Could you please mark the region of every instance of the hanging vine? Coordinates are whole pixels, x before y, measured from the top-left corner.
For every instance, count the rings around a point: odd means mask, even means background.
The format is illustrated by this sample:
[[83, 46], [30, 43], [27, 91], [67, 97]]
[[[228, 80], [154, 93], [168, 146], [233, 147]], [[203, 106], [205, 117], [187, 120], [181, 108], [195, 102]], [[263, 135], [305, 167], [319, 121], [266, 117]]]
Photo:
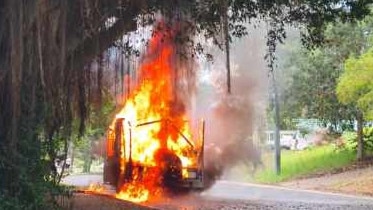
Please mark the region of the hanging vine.
[[[268, 34], [269, 53], [275, 53], [277, 43], [285, 37], [284, 24], [297, 22], [305, 25], [308, 33], [304, 40], [309, 42], [322, 42], [322, 30], [325, 23], [339, 18], [345, 20], [359, 19], [369, 12], [369, 1], [347, 1], [344, 6], [350, 10], [340, 10], [333, 0], [315, 2], [311, 0], [303, 1], [266, 1], [208, 0], [204, 1], [168, 0], [147, 1], [143, 0], [26, 0], [2, 0], [0, 4], [0, 175], [0, 200], [4, 197], [17, 199], [20, 206], [35, 203], [42, 194], [32, 189], [30, 183], [44, 185], [46, 180], [56, 183], [61, 179], [54, 175], [53, 162], [60, 148], [66, 152], [67, 142], [71, 140], [72, 133], [78, 132], [82, 136], [93, 103], [98, 100], [98, 105], [102, 104], [103, 90], [105, 86], [104, 78], [112, 73], [106, 64], [111, 62], [109, 53], [104, 52], [117, 44], [123, 35], [135, 31], [140, 26], [151, 26], [160, 14], [172, 22], [176, 10], [181, 21], [177, 39], [180, 44], [180, 51], [186, 51], [189, 59], [196, 53], [204, 53], [202, 45], [192, 39], [201, 33], [206, 39], [210, 39], [227, 53], [227, 88], [230, 93], [229, 36], [240, 37], [247, 34], [245, 24], [256, 18], [266, 19], [269, 17], [271, 28]], [[128, 65], [135, 66], [132, 57], [138, 51], [121, 60], [121, 78], [124, 74], [123, 69], [127, 61], [127, 77], [136, 77], [136, 72], [130, 72]], [[182, 79], [194, 78], [195, 74], [187, 69], [194, 65], [183, 59], [180, 74]], [[269, 61], [272, 66], [275, 56], [270, 56]], [[33, 208], [42, 209], [39, 202]], [[192, 90], [196, 84], [189, 84]], [[122, 48], [126, 53], [129, 48]], [[128, 91], [132, 84], [127, 84]], [[222, 32], [225, 38], [221, 39]]]

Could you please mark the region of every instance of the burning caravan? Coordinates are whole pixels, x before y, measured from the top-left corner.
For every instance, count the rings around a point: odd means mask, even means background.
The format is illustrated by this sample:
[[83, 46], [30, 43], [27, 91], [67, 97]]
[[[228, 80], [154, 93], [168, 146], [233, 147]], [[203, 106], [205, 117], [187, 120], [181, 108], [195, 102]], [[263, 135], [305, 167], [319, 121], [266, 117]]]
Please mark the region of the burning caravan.
[[[155, 120], [148, 122], [139, 122], [136, 124], [132, 124], [123, 117], [117, 117], [107, 132], [106, 147], [106, 157], [104, 165], [104, 182], [112, 185], [116, 187], [117, 193], [126, 183], [141, 183], [147, 185], [151, 181], [155, 185], [172, 189], [182, 189], [197, 190], [203, 188], [203, 162], [204, 140], [204, 121], [198, 123], [197, 134], [198, 138], [191, 139], [191, 135], [186, 135], [185, 130], [178, 126], [181, 122], [174, 122], [170, 119]], [[188, 122], [182, 122], [183, 125]]]
[[[188, 81], [193, 82], [193, 77], [189, 78], [188, 68], [182, 66], [182, 62], [178, 61], [178, 46], [174, 38], [175, 33], [162, 27], [164, 23], [160, 21], [150, 40], [136, 72], [136, 77], [132, 86], [127, 87], [129, 91], [123, 107], [116, 116], [107, 132], [107, 148], [104, 166], [104, 181], [116, 187], [117, 191], [117, 197], [128, 200], [145, 201], [157, 192], [167, 188], [172, 190], [187, 189], [200, 189], [204, 187], [204, 166], [203, 162], [204, 150], [204, 121], [197, 123], [192, 122], [188, 112], [192, 110], [185, 96], [188, 91], [180, 81]], [[175, 29], [180, 28], [175, 25]]]

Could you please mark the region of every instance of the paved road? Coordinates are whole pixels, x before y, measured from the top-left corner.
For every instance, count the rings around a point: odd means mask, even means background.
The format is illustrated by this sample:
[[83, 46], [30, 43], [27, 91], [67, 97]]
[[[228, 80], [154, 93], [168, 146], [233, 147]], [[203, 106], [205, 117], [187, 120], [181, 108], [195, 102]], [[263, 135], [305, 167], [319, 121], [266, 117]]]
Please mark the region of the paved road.
[[316, 203], [339, 204], [354, 204], [367, 203], [373, 205], [373, 198], [369, 197], [352, 196], [348, 195], [321, 192], [317, 191], [306, 190], [292, 189], [281, 187], [267, 185], [263, 185], [244, 183], [235, 182], [227, 181], [219, 181], [209, 190], [201, 194], [204, 196], [225, 198], [226, 199], [258, 200], [276, 201], [287, 202], [299, 202]]
[[62, 179], [62, 183], [63, 183], [80, 187], [87, 187], [91, 184], [98, 183], [103, 183], [103, 178], [102, 174], [81, 174], [77, 175], [70, 175]]
[[[193, 210], [198, 209], [373, 209], [373, 198], [321, 192], [306, 190], [289, 189], [282, 187], [243, 183], [228, 181], [218, 181], [211, 189], [199, 194], [191, 194], [184, 196], [177, 196], [147, 203], [150, 206], [162, 209], [189, 209]], [[102, 176], [98, 175], [79, 175], [75, 176], [70, 176], [65, 178], [64, 182], [70, 184], [81, 186], [87, 186], [91, 183], [98, 183], [102, 182]]]

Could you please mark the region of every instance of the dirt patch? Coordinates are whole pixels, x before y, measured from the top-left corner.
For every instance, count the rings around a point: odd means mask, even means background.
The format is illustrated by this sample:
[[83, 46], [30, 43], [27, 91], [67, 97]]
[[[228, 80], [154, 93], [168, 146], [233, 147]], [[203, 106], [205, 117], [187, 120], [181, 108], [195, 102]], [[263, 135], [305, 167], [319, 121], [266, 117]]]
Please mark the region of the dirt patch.
[[357, 162], [347, 167], [336, 169], [326, 173], [320, 173], [307, 176], [296, 180], [285, 182], [278, 184], [282, 186], [300, 189], [315, 190], [325, 191], [338, 193], [342, 193], [354, 195], [358, 195], [373, 196], [373, 159], [371, 158], [361, 162]]

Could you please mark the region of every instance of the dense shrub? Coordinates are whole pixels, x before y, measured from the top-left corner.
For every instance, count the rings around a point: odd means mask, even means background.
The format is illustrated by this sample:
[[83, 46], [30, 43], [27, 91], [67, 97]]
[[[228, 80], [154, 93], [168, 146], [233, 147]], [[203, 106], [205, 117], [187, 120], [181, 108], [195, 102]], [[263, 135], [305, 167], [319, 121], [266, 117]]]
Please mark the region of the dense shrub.
[[[369, 153], [373, 152], [373, 127], [366, 127], [363, 129], [364, 147], [364, 151]], [[344, 132], [342, 136], [344, 143], [346, 149], [351, 149], [356, 151], [357, 149], [357, 133], [355, 132]]]
[[373, 152], [373, 127], [367, 127], [363, 129], [364, 141], [364, 146], [366, 151], [369, 152]]
[[357, 148], [357, 134], [356, 132], [346, 131], [347, 132], [343, 132], [342, 136], [343, 142], [344, 140], [344, 145], [346, 149], [356, 150]]

